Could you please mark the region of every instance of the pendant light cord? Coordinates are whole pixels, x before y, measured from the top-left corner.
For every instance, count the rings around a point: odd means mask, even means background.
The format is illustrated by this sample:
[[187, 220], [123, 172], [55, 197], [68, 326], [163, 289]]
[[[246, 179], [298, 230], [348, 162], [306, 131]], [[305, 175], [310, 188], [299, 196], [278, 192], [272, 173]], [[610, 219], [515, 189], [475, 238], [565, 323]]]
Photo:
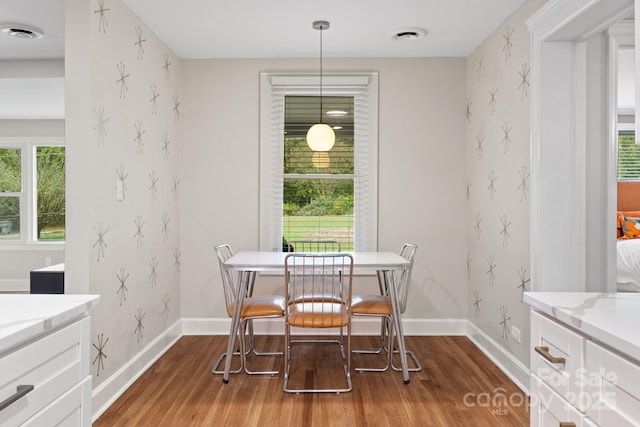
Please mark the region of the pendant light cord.
[[320, 29], [320, 121], [319, 121], [322, 125], [323, 121], [322, 113], [323, 105], [323, 94], [322, 90], [323, 84], [323, 53], [322, 55], [323, 49], [323, 33], [324, 29], [322, 26]]

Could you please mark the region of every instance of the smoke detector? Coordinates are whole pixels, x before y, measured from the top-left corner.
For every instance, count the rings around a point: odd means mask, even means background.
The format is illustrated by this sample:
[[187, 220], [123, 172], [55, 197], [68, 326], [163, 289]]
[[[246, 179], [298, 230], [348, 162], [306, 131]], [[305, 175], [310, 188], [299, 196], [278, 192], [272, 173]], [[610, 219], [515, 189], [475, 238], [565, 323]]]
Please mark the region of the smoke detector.
[[414, 41], [422, 39], [428, 34], [427, 30], [422, 28], [412, 27], [403, 28], [393, 31], [389, 36], [392, 40], [401, 42]]
[[14, 23], [10, 24], [0, 24], [0, 33], [12, 37], [23, 39], [38, 39], [44, 36], [44, 32], [40, 29], [35, 27], [22, 24], [17, 24]]

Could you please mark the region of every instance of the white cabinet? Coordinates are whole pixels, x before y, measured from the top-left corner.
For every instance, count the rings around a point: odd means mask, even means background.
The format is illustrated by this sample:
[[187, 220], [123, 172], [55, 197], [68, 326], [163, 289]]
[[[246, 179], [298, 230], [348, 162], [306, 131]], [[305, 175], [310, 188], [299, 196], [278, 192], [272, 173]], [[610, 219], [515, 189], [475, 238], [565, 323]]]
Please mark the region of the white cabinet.
[[531, 426], [609, 426], [622, 427], [640, 426], [640, 355], [636, 347], [640, 342], [637, 335], [640, 300], [637, 296], [630, 297], [612, 294], [528, 293], [524, 300], [531, 305], [531, 342], [530, 359], [531, 377]]
[[617, 354], [595, 343], [588, 341], [585, 346], [587, 355], [586, 366], [589, 376], [587, 380], [588, 395], [591, 401], [585, 410], [588, 416], [602, 426], [616, 426], [623, 427], [640, 426], [640, 366]]
[[560, 395], [537, 377], [532, 374], [531, 381], [531, 391], [530, 426], [535, 427], [564, 426], [595, 426], [583, 414], [570, 404]]
[[554, 425], [575, 426], [585, 426], [589, 425], [585, 419], [583, 401], [580, 397], [584, 392], [583, 383], [577, 379], [576, 374], [584, 371], [584, 337], [570, 330], [559, 323], [537, 312], [531, 311], [531, 348], [530, 352], [531, 388], [531, 411], [530, 416], [531, 426], [545, 427]]
[[[34, 312], [25, 307], [16, 310], [10, 322], [0, 323], [0, 426], [91, 426], [91, 378], [89, 370], [90, 362], [90, 320], [87, 309], [94, 304], [83, 301], [77, 305], [75, 301], [62, 307], [58, 313], [50, 307], [51, 316], [34, 317]], [[47, 301], [45, 296], [36, 300], [35, 312], [47, 311], [40, 304]], [[18, 312], [24, 313], [24, 321], [18, 316]], [[56, 296], [61, 299], [67, 296]]]

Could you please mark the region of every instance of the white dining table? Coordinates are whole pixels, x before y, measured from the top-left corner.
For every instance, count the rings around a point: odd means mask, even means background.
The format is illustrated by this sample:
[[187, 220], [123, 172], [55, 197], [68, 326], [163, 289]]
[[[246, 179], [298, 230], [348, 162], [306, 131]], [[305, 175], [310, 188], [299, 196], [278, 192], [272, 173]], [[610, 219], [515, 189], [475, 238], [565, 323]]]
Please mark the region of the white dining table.
[[[385, 281], [385, 285], [392, 303], [394, 324], [396, 330], [404, 382], [406, 385], [410, 382], [405, 349], [404, 337], [402, 329], [401, 312], [398, 304], [397, 293], [398, 284], [394, 282], [397, 275], [392, 272], [407, 269], [410, 264], [408, 260], [394, 252], [380, 252], [376, 251], [364, 252], [356, 251], [347, 253], [353, 256], [353, 262], [354, 274], [375, 272], [382, 273]], [[230, 270], [238, 272], [238, 284], [236, 288], [236, 304], [232, 319], [227, 350], [227, 354], [233, 354], [233, 350], [240, 323], [240, 306], [255, 273], [263, 272], [276, 273], [280, 272], [284, 274], [285, 258], [290, 253], [284, 252], [258, 251], [243, 251], [237, 253], [224, 263]], [[228, 383], [231, 365], [231, 357], [226, 357], [223, 378], [223, 383]]]

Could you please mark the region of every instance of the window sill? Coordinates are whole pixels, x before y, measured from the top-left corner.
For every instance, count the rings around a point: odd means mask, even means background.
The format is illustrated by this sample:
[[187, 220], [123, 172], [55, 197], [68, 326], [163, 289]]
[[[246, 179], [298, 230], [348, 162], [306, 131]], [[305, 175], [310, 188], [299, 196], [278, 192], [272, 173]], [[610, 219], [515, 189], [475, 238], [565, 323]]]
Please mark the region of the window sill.
[[16, 242], [0, 242], [0, 251], [64, 251], [65, 247], [65, 242], [36, 242], [32, 243]]

